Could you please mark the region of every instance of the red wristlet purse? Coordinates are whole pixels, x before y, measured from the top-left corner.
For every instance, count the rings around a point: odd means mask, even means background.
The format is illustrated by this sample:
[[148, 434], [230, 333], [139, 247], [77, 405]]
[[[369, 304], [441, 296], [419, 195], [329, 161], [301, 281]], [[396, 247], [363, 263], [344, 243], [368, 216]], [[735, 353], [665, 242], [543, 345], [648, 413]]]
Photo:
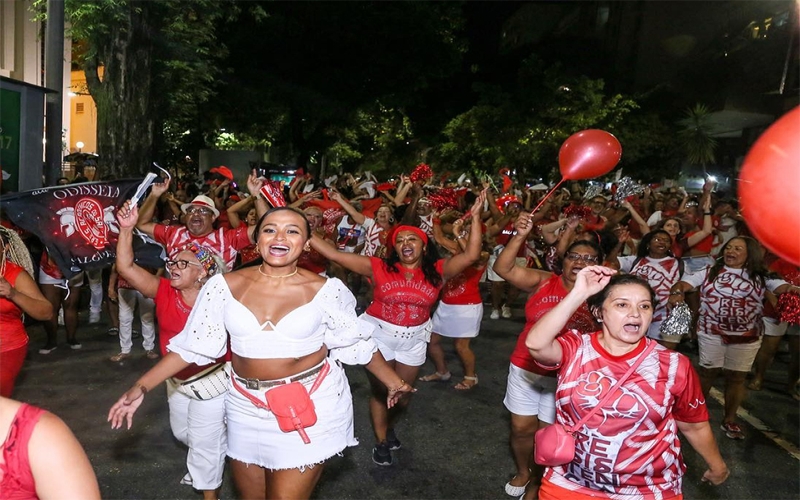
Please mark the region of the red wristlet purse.
[[537, 431], [535, 437], [534, 459], [537, 464], [552, 467], [566, 464], [574, 460], [575, 450], [575, 440], [573, 433], [578, 429], [600, 408], [608, 401], [610, 397], [630, 376], [647, 356], [655, 347], [655, 341], [650, 340], [645, 349], [627, 371], [605, 395], [595, 407], [581, 418], [581, 420], [572, 427], [567, 427], [557, 422]]
[[266, 404], [259, 399], [254, 397], [239, 386], [234, 377], [231, 379], [235, 388], [256, 406], [272, 412], [275, 416], [280, 429], [284, 432], [290, 432], [297, 431], [305, 444], [309, 444], [310, 440], [304, 428], [316, 425], [317, 417], [314, 404], [310, 397], [317, 389], [331, 368], [326, 361], [310, 390], [306, 390], [305, 386], [298, 381], [272, 388], [265, 393]]

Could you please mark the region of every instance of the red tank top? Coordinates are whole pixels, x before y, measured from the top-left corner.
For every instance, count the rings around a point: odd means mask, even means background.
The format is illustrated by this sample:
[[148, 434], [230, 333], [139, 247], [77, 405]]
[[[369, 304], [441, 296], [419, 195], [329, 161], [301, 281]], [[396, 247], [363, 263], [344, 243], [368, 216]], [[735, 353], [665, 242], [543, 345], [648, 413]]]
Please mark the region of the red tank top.
[[[28, 342], [28, 336], [22, 322], [22, 310], [12, 301], [5, 298], [0, 298], [0, 351], [5, 352], [25, 346]], [[15, 285], [18, 275], [25, 270], [23, 268], [9, 261], [6, 261], [3, 277], [13, 286]]]
[[[549, 371], [542, 368], [533, 360], [525, 343], [528, 333], [535, 323], [546, 313], [561, 301], [568, 293], [563, 284], [561, 277], [557, 275], [553, 275], [541, 284], [536, 292], [530, 296], [525, 306], [526, 324], [511, 355], [511, 364], [528, 371], [544, 375], [550, 375], [555, 376], [556, 371]], [[570, 317], [564, 328], [559, 335], [573, 329], [586, 333], [594, 332], [598, 326], [585, 303]]]
[[[392, 324], [400, 326], [415, 326], [423, 324], [430, 319], [430, 312], [439, 295], [442, 286], [434, 286], [425, 279], [423, 271], [419, 268], [411, 270], [406, 269], [398, 264], [396, 273], [389, 270], [383, 260], [375, 257], [370, 257], [372, 267], [374, 288], [373, 295], [373, 301], [365, 311], [369, 315]], [[436, 271], [441, 275], [443, 271], [444, 260], [440, 259], [435, 263]]]
[[442, 291], [441, 302], [452, 305], [465, 305], [478, 304], [482, 303], [482, 299], [479, 289], [479, 282], [487, 266], [484, 265], [479, 268], [471, 266], [461, 273], [446, 282]]
[[[501, 245], [506, 246], [511, 238], [516, 232], [513, 222], [509, 222], [503, 229], [500, 233], [495, 236], [495, 240], [497, 245]], [[516, 257], [525, 257], [525, 245], [521, 245]]]
[[18, 409], [9, 429], [6, 439], [2, 446], [3, 462], [0, 466], [0, 491], [4, 500], [38, 500], [33, 474], [29, 463], [28, 446], [29, 441], [36, 424], [45, 410], [24, 403]]

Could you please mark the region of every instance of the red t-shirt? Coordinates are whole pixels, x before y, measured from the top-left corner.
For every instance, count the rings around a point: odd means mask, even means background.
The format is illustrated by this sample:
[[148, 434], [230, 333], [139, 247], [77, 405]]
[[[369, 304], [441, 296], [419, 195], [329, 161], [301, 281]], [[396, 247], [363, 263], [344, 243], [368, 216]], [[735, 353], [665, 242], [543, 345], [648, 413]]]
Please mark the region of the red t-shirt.
[[470, 265], [466, 270], [456, 276], [445, 282], [442, 292], [441, 301], [446, 304], [455, 305], [463, 305], [482, 304], [482, 299], [479, 288], [479, 282], [486, 267], [485, 265], [478, 268]]
[[[546, 469], [546, 478], [559, 487], [586, 494], [603, 492], [610, 498], [670, 498], [680, 494], [682, 479], [686, 467], [682, 460], [680, 443], [676, 421], [695, 423], [707, 421], [709, 417], [697, 374], [686, 356], [658, 345], [604, 406], [596, 411], [583, 426], [574, 433], [576, 444], [575, 458], [569, 464]], [[604, 395], [629, 368], [651, 340], [642, 341], [633, 351], [622, 356], [612, 356], [599, 344], [597, 332], [587, 335], [572, 331], [557, 337], [563, 352], [556, 397], [557, 422], [571, 427], [597, 405]]]
[[306, 251], [303, 251], [298, 259], [297, 266], [306, 269], [315, 273], [319, 274], [327, 270], [328, 259], [314, 249], [312, 248]]
[[36, 425], [45, 411], [39, 408], [23, 403], [16, 412], [4, 442], [0, 448], [3, 458], [3, 469], [0, 475], [0, 490], [3, 494], [3, 498], [9, 500], [22, 500], [37, 499], [36, 485], [30, 465], [29, 456], [29, 442]]
[[156, 223], [154, 231], [154, 239], [159, 243], [165, 246], [170, 257], [174, 256], [180, 248], [191, 242], [209, 247], [222, 257], [229, 271], [232, 269], [238, 251], [253, 244], [248, 235], [248, 229], [247, 225], [241, 225], [237, 228], [227, 230], [220, 228], [213, 230], [207, 235], [199, 237], [193, 236], [185, 226], [167, 226]]
[[[159, 327], [159, 345], [162, 356], [165, 356], [168, 352], [166, 348], [170, 340], [183, 330], [192, 308], [183, 301], [179, 291], [172, 287], [168, 279], [160, 278], [158, 290], [154, 300], [156, 308], [156, 316]], [[193, 364], [174, 375], [177, 379], [185, 380], [200, 372], [212, 364], [222, 363], [230, 360], [230, 352], [229, 348], [225, 355], [219, 358], [213, 363], [201, 366]]]
[[[374, 288], [373, 293], [373, 300], [365, 312], [369, 315], [392, 324], [400, 326], [415, 326], [423, 324], [430, 319], [431, 308], [438, 298], [442, 285], [436, 287], [427, 281], [421, 268], [407, 269], [397, 264], [398, 271], [392, 272], [388, 269], [383, 260], [375, 257], [370, 257], [372, 267]], [[444, 259], [440, 259], [435, 263], [436, 271], [442, 275]]]
[[[528, 333], [535, 323], [546, 313], [556, 305], [569, 293], [564, 286], [561, 277], [557, 275], [553, 275], [539, 285], [537, 291], [530, 296], [525, 306], [526, 322], [524, 329], [519, 336], [514, 350], [511, 355], [511, 364], [525, 370], [543, 375], [555, 375], [554, 371], [544, 369], [533, 360], [525, 343]], [[572, 329], [588, 333], [595, 330], [598, 326], [585, 303], [570, 317], [562, 333]]]
[[[495, 238], [496, 244], [506, 246], [511, 238], [516, 232], [513, 222], [509, 222]], [[521, 245], [516, 257], [525, 257], [525, 245]]]
[[[28, 336], [22, 322], [22, 310], [11, 300], [2, 297], [0, 300], [0, 351], [5, 352], [25, 346], [28, 342]], [[10, 285], [14, 286], [20, 272], [25, 272], [23, 268], [7, 260], [5, 264], [5, 268], [3, 276]]]

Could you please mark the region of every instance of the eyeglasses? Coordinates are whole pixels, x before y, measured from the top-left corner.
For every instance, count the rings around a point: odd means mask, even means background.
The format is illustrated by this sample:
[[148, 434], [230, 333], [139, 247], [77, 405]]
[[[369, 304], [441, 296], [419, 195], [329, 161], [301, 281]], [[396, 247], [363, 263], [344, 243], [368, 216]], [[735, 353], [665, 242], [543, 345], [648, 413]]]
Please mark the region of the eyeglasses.
[[190, 265], [200, 267], [200, 264], [192, 262], [185, 260], [168, 260], [165, 264], [167, 268], [172, 268], [176, 267], [181, 270], [186, 269]]
[[213, 213], [210, 209], [194, 206], [193, 206], [186, 209], [185, 212], [188, 215], [199, 214], [204, 216], [213, 215]]
[[586, 263], [591, 264], [598, 264], [599, 260], [598, 256], [586, 255], [582, 255], [574, 252], [570, 252], [565, 255], [566, 260], [575, 261], [581, 260]]

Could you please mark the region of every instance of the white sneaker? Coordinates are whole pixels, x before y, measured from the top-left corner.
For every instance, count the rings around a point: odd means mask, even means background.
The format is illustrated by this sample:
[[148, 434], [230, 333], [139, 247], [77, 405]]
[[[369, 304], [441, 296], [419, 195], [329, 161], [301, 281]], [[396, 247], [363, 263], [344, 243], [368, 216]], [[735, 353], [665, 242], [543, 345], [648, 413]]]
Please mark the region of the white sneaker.
[[510, 307], [506, 305], [502, 306], [502, 317], [507, 319], [512, 317], [512, 315]]
[[500, 313], [497, 309], [493, 309], [490, 316], [490, 319], [495, 320], [499, 319], [500, 317]]
[[99, 312], [90, 312], [89, 319], [89, 324], [95, 324], [100, 322], [101, 317]]

